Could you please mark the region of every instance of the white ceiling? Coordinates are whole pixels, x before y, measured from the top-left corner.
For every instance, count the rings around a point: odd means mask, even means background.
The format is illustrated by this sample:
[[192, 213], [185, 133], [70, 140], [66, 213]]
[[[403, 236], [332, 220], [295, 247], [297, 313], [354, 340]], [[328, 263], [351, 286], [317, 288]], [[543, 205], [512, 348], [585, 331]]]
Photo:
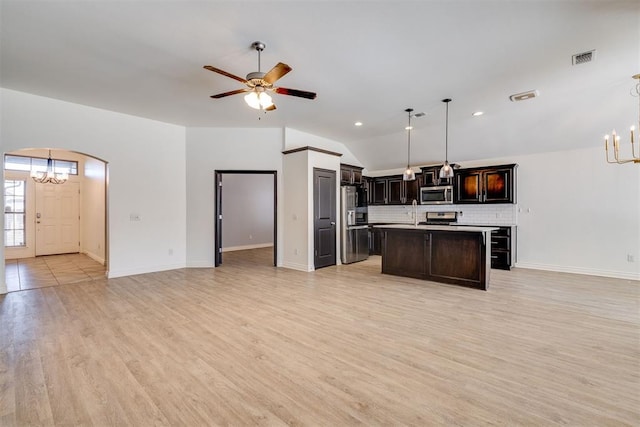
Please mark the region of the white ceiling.
[[[431, 164], [444, 160], [445, 108], [440, 99], [450, 97], [449, 160], [457, 162], [530, 153], [600, 146], [602, 136], [613, 128], [625, 129], [637, 119], [638, 100], [630, 96], [633, 74], [640, 73], [640, 1], [510, 1], [506, 0], [378, 1], [54, 1], [1, 1], [1, 87], [186, 126], [209, 127], [289, 127], [345, 143], [368, 170], [399, 168], [407, 163], [406, 107], [428, 114], [413, 121], [411, 164]], [[294, 69], [276, 85], [319, 93], [316, 101], [276, 95], [277, 110], [266, 114], [247, 108], [241, 95], [215, 100], [209, 95], [241, 88], [241, 83], [201, 68], [208, 64], [242, 77], [257, 69], [257, 54], [249, 47], [255, 39], [267, 43], [261, 59], [264, 72], [281, 60]], [[571, 55], [596, 48], [595, 61], [572, 67]], [[510, 94], [537, 89], [540, 97], [519, 103], [509, 101]], [[486, 112], [482, 117], [470, 116], [477, 109]], [[365, 124], [358, 128], [353, 125], [358, 120]]]

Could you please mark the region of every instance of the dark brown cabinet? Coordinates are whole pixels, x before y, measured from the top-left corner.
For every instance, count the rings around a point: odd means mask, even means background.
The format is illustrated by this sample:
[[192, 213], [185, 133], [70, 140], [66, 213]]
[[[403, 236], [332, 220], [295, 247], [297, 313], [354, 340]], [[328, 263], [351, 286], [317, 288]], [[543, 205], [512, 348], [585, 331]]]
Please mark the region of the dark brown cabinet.
[[455, 174], [454, 178], [455, 182], [454, 187], [454, 203], [458, 204], [467, 203], [516, 203], [516, 173], [517, 165], [514, 164], [510, 165], [505, 165], [480, 168], [459, 169]]
[[382, 255], [382, 241], [383, 233], [381, 229], [370, 226], [369, 229], [369, 255]]
[[370, 199], [369, 201], [371, 205], [394, 205], [411, 204], [414, 199], [417, 200], [420, 187], [422, 183], [422, 176], [417, 176], [415, 181], [404, 181], [401, 174], [396, 176], [392, 176], [369, 178], [369, 191]]
[[500, 226], [498, 230], [491, 231], [491, 268], [505, 270], [509, 270], [513, 267], [516, 258], [515, 255], [516, 248], [515, 241], [515, 226]]
[[340, 175], [341, 185], [354, 185], [363, 183], [363, 179], [362, 172], [363, 168], [355, 166], [344, 164], [340, 164]]
[[489, 283], [490, 267], [486, 241], [488, 237], [488, 231], [452, 231], [389, 227], [380, 226], [383, 230], [382, 245], [382, 273], [446, 283], [462, 285], [486, 290]]
[[[446, 178], [440, 179], [439, 176], [440, 170], [442, 166], [434, 166], [430, 167], [422, 168], [422, 174], [423, 186], [427, 187], [438, 186], [453, 185], [453, 178]], [[455, 170], [456, 165], [452, 165]]]

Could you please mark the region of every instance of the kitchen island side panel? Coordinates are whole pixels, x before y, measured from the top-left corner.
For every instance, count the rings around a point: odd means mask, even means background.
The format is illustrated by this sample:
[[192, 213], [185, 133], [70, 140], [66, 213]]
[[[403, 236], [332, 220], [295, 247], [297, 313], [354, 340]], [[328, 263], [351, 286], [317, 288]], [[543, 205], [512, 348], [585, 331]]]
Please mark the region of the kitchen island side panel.
[[471, 228], [432, 226], [405, 226], [391, 225], [375, 227], [381, 228], [383, 233], [382, 256], [382, 273], [470, 287], [484, 290], [488, 288], [490, 276], [490, 251], [491, 239], [489, 238], [492, 228], [478, 227]]

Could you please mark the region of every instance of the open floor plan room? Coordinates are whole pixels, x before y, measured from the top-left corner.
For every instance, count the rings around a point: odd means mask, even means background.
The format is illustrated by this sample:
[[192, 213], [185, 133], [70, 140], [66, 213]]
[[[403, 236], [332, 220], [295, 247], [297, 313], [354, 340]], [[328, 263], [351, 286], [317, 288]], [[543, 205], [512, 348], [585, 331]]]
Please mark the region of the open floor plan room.
[[0, 425], [358, 425], [638, 425], [640, 421], [640, 361], [638, 357], [638, 286], [634, 281], [521, 269], [509, 271], [493, 270], [489, 291], [380, 274], [380, 256], [355, 264], [329, 267], [310, 273], [272, 267], [272, 249], [225, 253], [223, 265], [216, 269], [183, 269], [8, 293], [0, 297]]

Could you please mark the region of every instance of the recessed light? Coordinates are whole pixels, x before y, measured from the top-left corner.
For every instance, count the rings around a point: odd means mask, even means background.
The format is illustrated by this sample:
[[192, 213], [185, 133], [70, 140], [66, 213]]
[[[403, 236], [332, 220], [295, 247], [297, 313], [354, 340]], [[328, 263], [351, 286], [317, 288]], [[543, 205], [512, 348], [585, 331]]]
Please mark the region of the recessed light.
[[406, 125], [405, 130], [412, 130], [413, 128], [413, 126], [407, 126]]
[[472, 116], [480, 116], [484, 114], [484, 112], [480, 111], [475, 111], [477, 112], [474, 112], [473, 111]]
[[363, 123], [358, 121], [359, 122], [355, 122], [354, 125], [358, 127], [363, 125]]

